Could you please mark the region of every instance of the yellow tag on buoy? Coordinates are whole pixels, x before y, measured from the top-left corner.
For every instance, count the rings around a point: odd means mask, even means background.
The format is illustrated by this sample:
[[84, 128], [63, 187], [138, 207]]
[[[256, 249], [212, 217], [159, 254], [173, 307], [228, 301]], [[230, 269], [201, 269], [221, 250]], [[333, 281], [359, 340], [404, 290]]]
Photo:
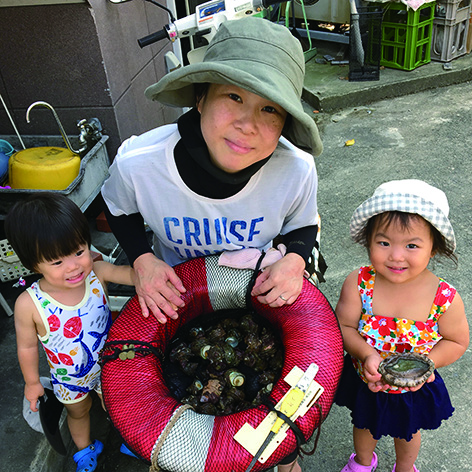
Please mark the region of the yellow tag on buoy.
[[[255, 456], [261, 446], [271, 430], [278, 418], [277, 414], [271, 410], [258, 426], [254, 427], [248, 423], [245, 423], [234, 436], [234, 439], [250, 453]], [[325, 390], [316, 380], [312, 380], [297, 411], [291, 418], [293, 422], [298, 418], [305, 415]], [[257, 461], [264, 463], [284, 440], [288, 433], [289, 425], [284, 423]], [[281, 400], [276, 404], [275, 409], [280, 410], [283, 402], [304, 375], [304, 373], [299, 367], [294, 366], [284, 379], [291, 387]]]

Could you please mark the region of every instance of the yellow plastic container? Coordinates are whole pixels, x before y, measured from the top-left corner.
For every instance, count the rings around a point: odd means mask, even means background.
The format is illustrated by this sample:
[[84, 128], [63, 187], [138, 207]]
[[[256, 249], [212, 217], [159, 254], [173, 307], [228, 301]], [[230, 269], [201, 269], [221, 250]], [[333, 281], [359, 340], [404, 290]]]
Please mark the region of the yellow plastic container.
[[57, 147], [35, 147], [19, 151], [12, 155], [9, 160], [9, 184], [12, 189], [30, 189], [53, 190], [63, 190], [67, 188], [79, 174], [81, 159], [78, 155], [65, 148]]

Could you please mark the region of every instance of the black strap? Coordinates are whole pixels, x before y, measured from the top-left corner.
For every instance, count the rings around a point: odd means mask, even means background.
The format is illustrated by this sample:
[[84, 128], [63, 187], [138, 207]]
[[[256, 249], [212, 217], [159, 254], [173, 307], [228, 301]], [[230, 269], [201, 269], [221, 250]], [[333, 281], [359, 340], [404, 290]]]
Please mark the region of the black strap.
[[[134, 351], [137, 355], [144, 356], [152, 354], [162, 361], [163, 355], [161, 349], [154, 344], [138, 340], [117, 340], [115, 341], [107, 341], [104, 345], [100, 353], [100, 363], [102, 367], [106, 362], [120, 358], [119, 357], [120, 353]], [[127, 348], [123, 348], [126, 344]]]
[[274, 405], [270, 399], [266, 397], [263, 401], [263, 404], [276, 413], [278, 417], [282, 418], [289, 426], [292, 430], [295, 436], [297, 443], [297, 448], [298, 454], [308, 455], [312, 455], [315, 453], [318, 443], [321, 431], [321, 424], [323, 420], [322, 415], [322, 406], [317, 402], [312, 406], [316, 406], [319, 412], [320, 416], [320, 421], [318, 426], [313, 448], [311, 451], [304, 450], [301, 446], [307, 443], [308, 441], [304, 436], [302, 432], [298, 426], [288, 417], [284, 414], [276, 409]]
[[272, 411], [276, 413], [278, 417], [284, 420], [289, 426], [292, 430], [294, 434], [297, 441], [297, 448], [299, 449], [301, 445], [305, 444], [307, 441], [299, 427], [287, 416], [283, 413], [275, 408], [274, 404], [267, 397], [263, 403], [263, 404]]
[[320, 421], [317, 430], [316, 438], [315, 439], [313, 448], [311, 451], [307, 451], [299, 447], [299, 452], [305, 455], [312, 455], [315, 453], [318, 443], [321, 431], [322, 415], [322, 407], [320, 403], [317, 402], [313, 405], [317, 407], [320, 414]]
[[266, 254], [265, 251], [262, 251], [261, 255], [258, 260], [255, 267], [252, 275], [247, 287], [245, 300], [246, 298], [246, 308], [249, 312], [253, 310], [251, 293], [256, 281], [260, 268], [262, 261]]

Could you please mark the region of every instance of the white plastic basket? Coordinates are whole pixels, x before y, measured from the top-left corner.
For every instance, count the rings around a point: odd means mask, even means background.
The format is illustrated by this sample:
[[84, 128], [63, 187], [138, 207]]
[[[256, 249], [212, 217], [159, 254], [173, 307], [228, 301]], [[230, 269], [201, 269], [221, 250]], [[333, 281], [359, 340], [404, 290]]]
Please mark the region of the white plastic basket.
[[20, 262], [18, 257], [9, 243], [7, 239], [3, 239], [5, 240], [0, 240], [0, 282], [6, 282], [12, 280], [18, 279], [21, 277], [25, 277], [32, 274], [32, 272], [25, 268]]

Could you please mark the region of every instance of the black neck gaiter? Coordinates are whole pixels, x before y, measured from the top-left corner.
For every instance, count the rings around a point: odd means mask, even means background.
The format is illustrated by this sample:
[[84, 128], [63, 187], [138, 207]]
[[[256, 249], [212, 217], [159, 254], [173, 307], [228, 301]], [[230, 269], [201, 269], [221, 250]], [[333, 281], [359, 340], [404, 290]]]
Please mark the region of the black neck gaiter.
[[178, 128], [181, 138], [174, 150], [174, 157], [179, 174], [186, 185], [193, 191], [198, 194], [209, 198], [220, 199], [228, 198], [243, 189], [253, 175], [269, 160], [270, 156], [236, 173], [228, 173], [215, 166], [211, 161], [208, 150], [201, 131], [200, 122], [200, 114], [195, 107], [177, 119]]

